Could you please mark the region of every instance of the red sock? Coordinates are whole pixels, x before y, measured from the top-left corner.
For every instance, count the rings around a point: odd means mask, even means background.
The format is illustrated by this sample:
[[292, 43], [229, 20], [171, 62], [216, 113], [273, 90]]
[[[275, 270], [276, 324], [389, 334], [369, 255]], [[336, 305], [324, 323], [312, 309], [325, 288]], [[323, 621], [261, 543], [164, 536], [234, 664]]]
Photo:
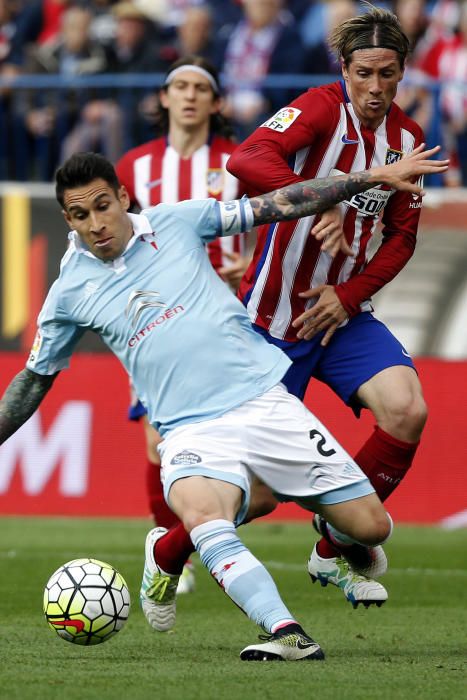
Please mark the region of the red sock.
[[154, 518], [155, 523], [159, 526], [165, 527], [169, 529], [173, 526], [180, 523], [179, 519], [168, 506], [164, 498], [162, 485], [160, 477], [160, 465], [152, 462], [148, 460], [146, 475], [146, 482], [150, 508]]
[[173, 574], [180, 574], [186, 561], [195, 550], [193, 543], [190, 536], [185, 530], [181, 522], [172, 528], [156, 542], [155, 549], [155, 555], [158, 564], [166, 573]]
[[317, 552], [320, 557], [325, 559], [329, 558], [333, 558], [337, 556], [340, 556], [341, 552], [323, 537], [317, 542]]
[[419, 443], [407, 443], [393, 437], [376, 425], [373, 433], [354, 458], [356, 462], [367, 476], [382, 502], [387, 499], [403, 478], [412, 464]]

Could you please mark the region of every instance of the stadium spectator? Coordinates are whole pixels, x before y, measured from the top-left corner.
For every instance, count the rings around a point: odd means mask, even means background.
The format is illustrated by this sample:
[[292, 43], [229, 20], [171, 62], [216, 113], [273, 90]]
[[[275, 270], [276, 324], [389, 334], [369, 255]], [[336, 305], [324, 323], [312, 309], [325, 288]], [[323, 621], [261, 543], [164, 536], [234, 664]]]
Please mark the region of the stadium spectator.
[[458, 23], [453, 34], [445, 33], [433, 46], [426, 56], [422, 66], [428, 75], [437, 79], [440, 83], [441, 128], [444, 147], [450, 158], [453, 165], [444, 176], [446, 185], [455, 187], [467, 184], [467, 93], [466, 89], [467, 79], [467, 2], [458, 3]]
[[[392, 8], [399, 20], [402, 29], [410, 44], [410, 51], [407, 57], [404, 74], [398, 88], [396, 102], [402, 110], [419, 124], [425, 133], [428, 142], [441, 141], [441, 135], [437, 132], [435, 123], [433, 123], [434, 107], [433, 91], [429, 89], [423, 70], [423, 62], [433, 43], [435, 34], [430, 29], [428, 9], [425, 0], [396, 0]], [[430, 183], [435, 185], [440, 183]]]
[[226, 90], [225, 114], [235, 120], [239, 138], [243, 138], [250, 133], [252, 128], [259, 124], [268, 112], [291, 98], [291, 90], [286, 88], [263, 88], [262, 83], [269, 73], [303, 73], [304, 61], [304, 49], [292, 15], [285, 11], [282, 0], [243, 0], [242, 6], [245, 17], [233, 28], [228, 39], [221, 36], [216, 43], [215, 63], [222, 68]]
[[[127, 148], [142, 142], [149, 131], [149, 123], [139, 107], [146, 91], [138, 91], [131, 87], [122, 87], [105, 91], [101, 97], [89, 100], [81, 112], [79, 122], [63, 147], [63, 158], [67, 158], [74, 152], [86, 150], [99, 150], [115, 162]], [[143, 12], [130, 2], [118, 2], [112, 9], [116, 22], [116, 38], [107, 51], [107, 72], [112, 74], [127, 73], [143, 74], [162, 70], [166, 63], [159, 58], [160, 45], [156, 28]]]
[[[71, 88], [62, 90], [50, 89], [45, 90], [29, 89], [18, 98], [16, 105], [19, 117], [24, 125], [32, 146], [32, 150], [37, 156], [36, 162], [30, 163], [30, 177], [36, 167], [42, 180], [50, 179], [60, 157], [60, 150], [67, 136], [80, 117], [84, 105], [90, 95], [80, 90]], [[67, 77], [93, 75], [104, 72], [108, 65], [105, 50], [96, 42], [91, 40], [89, 34], [91, 15], [85, 8], [71, 7], [61, 14], [61, 31], [56, 38], [45, 43], [31, 46], [24, 64], [24, 71], [31, 75], [55, 75]]]
[[[428, 413], [413, 361], [398, 340], [372, 315], [371, 298], [406, 265], [414, 250], [422, 199], [378, 187], [365, 195], [347, 199], [342, 209], [344, 233], [354, 255], [347, 258], [340, 252], [333, 260], [309, 234], [314, 217], [299, 222], [260, 227], [253, 261], [241, 284], [239, 293], [257, 330], [289, 355], [294, 364], [284, 379], [289, 391], [302, 398], [312, 376], [327, 384], [358, 416], [362, 408], [369, 408], [377, 421], [373, 433], [354, 458], [368, 477], [383, 502], [400, 483], [413, 462]], [[410, 44], [394, 14], [367, 4], [365, 14], [342, 23], [332, 34], [329, 42], [340, 58], [344, 80], [305, 93], [262, 125], [235, 151], [228, 164], [229, 170], [257, 192], [279, 187], [311, 177], [326, 176], [396, 160], [424, 141], [422, 129], [393, 103], [404, 68]], [[315, 522], [323, 536], [313, 550], [309, 564], [310, 573], [337, 585], [348, 570], [345, 556], [352, 570], [362, 572], [362, 568], [344, 548], [335, 546], [327, 535], [325, 523]], [[382, 243], [370, 261], [366, 262], [367, 246], [375, 232], [382, 211]], [[371, 551], [366, 572], [372, 576]]]
[[[164, 202], [172, 204], [182, 200], [212, 197], [221, 200], [235, 199], [242, 194], [238, 181], [225, 170], [225, 163], [235, 147], [231, 139], [232, 129], [220, 113], [221, 101], [219, 78], [216, 69], [203, 58], [192, 55], [180, 59], [170, 66], [164, 85], [159, 93], [155, 127], [158, 137], [127, 152], [116, 164], [116, 170], [120, 183], [126, 187], [132, 205], [142, 209]], [[161, 440], [159, 434], [148, 422], [145, 409], [136, 398], [129, 412], [131, 420], [143, 419], [147, 458], [147, 486], [150, 507], [156, 524], [168, 528], [180, 521], [165, 503], [160, 476], [160, 457], [157, 447]], [[212, 265], [235, 291], [249, 261], [245, 248], [246, 236], [242, 235], [218, 239], [207, 246]], [[185, 568], [178, 587], [178, 593], [190, 592], [194, 585], [192, 567], [190, 562]]]
[[32, 0], [21, 5], [20, 10], [18, 13], [17, 30], [14, 41], [15, 51], [20, 62], [22, 53], [28, 46], [35, 45], [41, 46], [51, 42], [58, 41], [61, 30], [62, 17], [67, 8], [73, 4], [73, 0]]
[[12, 63], [21, 63], [20, 58], [14, 56], [14, 52], [15, 48], [14, 43], [14, 38], [17, 32], [18, 15], [17, 10], [17, 3], [10, 0], [0, 0], [0, 68], [3, 74], [4, 67]]
[[212, 61], [213, 57], [213, 23], [212, 12], [208, 4], [200, 4], [187, 8], [184, 13], [182, 21], [177, 25], [176, 32], [176, 38], [171, 47], [173, 53], [171, 58], [172, 62], [186, 55], [198, 55]]
[[115, 38], [116, 32], [116, 19], [113, 11], [113, 7], [117, 2], [117, 0], [94, 0], [88, 4], [93, 16], [90, 31], [91, 38], [98, 41], [102, 45], [107, 47], [111, 45]]
[[[19, 56], [15, 56], [14, 39], [17, 23], [17, 15], [15, 9], [16, 4], [8, 0], [0, 0], [0, 78], [8, 80], [16, 77], [20, 72], [19, 64], [21, 63]], [[13, 140], [12, 136], [15, 132], [15, 120], [12, 114], [12, 102], [13, 96], [10, 87], [1, 87], [0, 92], [0, 134], [4, 135], [0, 140], [0, 179], [14, 179], [16, 175], [16, 160], [14, 156]]]
[[327, 15], [329, 7], [331, 3], [329, 2], [310, 0], [307, 8], [299, 24], [299, 28], [303, 43], [307, 50], [311, 49], [326, 41], [327, 35]]
[[[241, 522], [248, 504], [249, 470], [261, 474], [269, 485], [293, 498], [309, 501], [350, 537], [373, 545], [391, 535], [391, 521], [364, 474], [313, 415], [279, 383], [290, 362], [284, 354], [253, 331], [244, 308], [213, 272], [202, 243], [217, 236], [242, 232], [253, 225], [313, 213], [378, 184], [418, 191], [410, 182], [412, 177], [436, 166], [426, 162], [424, 154], [367, 172], [316, 182], [311, 181], [249, 200], [243, 199], [224, 204], [213, 199], [154, 207], [139, 215], [128, 215], [129, 197], [110, 162], [98, 154], [76, 154], [56, 173], [56, 195], [71, 231], [59, 278], [53, 284], [40, 313], [38, 334], [24, 370], [14, 376], [0, 402], [0, 445], [36, 411], [61, 370], [66, 367], [80, 337], [87, 329], [98, 334], [121, 361], [147, 406], [152, 424], [164, 433], [163, 458], [166, 497], [183, 520], [206, 567], [235, 603], [269, 634], [265, 643], [251, 645], [240, 652], [243, 660], [324, 659], [320, 646], [305, 633], [283, 603], [269, 573], [236, 536], [234, 521]], [[153, 556], [158, 534], [157, 529], [148, 532], [141, 598], [148, 619], [166, 612], [177, 578], [162, 574]], [[310, 429], [319, 433], [321, 440], [310, 440]], [[322, 441], [328, 446], [327, 458], [323, 456]], [[339, 486], [339, 503], [332, 491]]]
[[326, 18], [327, 32], [320, 42], [314, 43], [311, 47], [306, 50], [304, 68], [304, 73], [321, 75], [328, 74], [337, 75], [340, 71], [340, 65], [335, 53], [329, 46], [326, 37], [330, 35], [334, 29], [344, 21], [356, 15], [357, 11], [357, 3], [352, 0], [336, 0], [326, 4]]

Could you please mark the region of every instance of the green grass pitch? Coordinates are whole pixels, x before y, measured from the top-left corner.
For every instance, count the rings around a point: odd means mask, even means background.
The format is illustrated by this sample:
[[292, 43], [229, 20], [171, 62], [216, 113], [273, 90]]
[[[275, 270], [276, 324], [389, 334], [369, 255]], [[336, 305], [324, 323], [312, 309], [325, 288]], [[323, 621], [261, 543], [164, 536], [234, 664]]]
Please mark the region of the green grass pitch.
[[[317, 700], [424, 700], [467, 697], [467, 530], [445, 531], [435, 528], [398, 527], [386, 547], [391, 569], [383, 579], [391, 599], [381, 608], [354, 610], [335, 587], [312, 585], [306, 571], [306, 559], [316, 536], [307, 524], [256, 523], [241, 529], [240, 534], [256, 555], [268, 566], [287, 605], [326, 652], [326, 662], [283, 663], [249, 663], [239, 661], [239, 650], [256, 640], [257, 630], [226, 597], [196, 560], [197, 591], [178, 600], [178, 621], [174, 631], [164, 634], [153, 633], [142, 616], [138, 600], [145, 534], [151, 523], [141, 520], [0, 518], [0, 699], [5, 700], [121, 700], [262, 700], [286, 698], [313, 698]], [[132, 597], [132, 612], [124, 629], [103, 645], [84, 648], [64, 642], [48, 628], [42, 614], [42, 590], [49, 576], [60, 564], [84, 555], [112, 563], [126, 578]]]

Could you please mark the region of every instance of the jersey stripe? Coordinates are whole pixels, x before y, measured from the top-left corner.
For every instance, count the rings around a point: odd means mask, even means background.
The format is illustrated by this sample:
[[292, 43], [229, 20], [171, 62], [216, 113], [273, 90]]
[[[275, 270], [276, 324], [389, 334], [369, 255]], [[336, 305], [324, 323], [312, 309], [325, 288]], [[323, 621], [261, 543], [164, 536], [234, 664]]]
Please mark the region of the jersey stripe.
[[[252, 263], [241, 284], [239, 294], [246, 304], [251, 320], [267, 329], [275, 338], [296, 341], [296, 331], [290, 323], [315, 301], [302, 300], [297, 294], [307, 288], [325, 284], [342, 284], [366, 267], [368, 245], [376, 230], [382, 208], [390, 201], [397, 234], [412, 237], [416, 231], [419, 212], [413, 209], [406, 213], [409, 203], [405, 193], [397, 193], [396, 205], [392, 204], [393, 193], [386, 187], [375, 187], [363, 196], [357, 195], [351, 202], [342, 203], [344, 234], [354, 253], [354, 258], [338, 253], [334, 259], [319, 249], [320, 245], [309, 232], [319, 218], [313, 216], [305, 218], [298, 223], [289, 222], [259, 227], [257, 247]], [[373, 166], [386, 164], [388, 150], [410, 152], [421, 135], [420, 128], [393, 105], [376, 132], [362, 126], [340, 83], [311, 90], [300, 97], [295, 103], [302, 111], [300, 118], [286, 132], [269, 134], [259, 150], [257, 180], [261, 190], [261, 171], [267, 172], [269, 149], [293, 166], [293, 171], [305, 179], [361, 171]], [[364, 309], [371, 308], [369, 301], [362, 299], [360, 307]], [[288, 143], [301, 145], [294, 153], [289, 149]], [[302, 146], [308, 133], [312, 143]]]

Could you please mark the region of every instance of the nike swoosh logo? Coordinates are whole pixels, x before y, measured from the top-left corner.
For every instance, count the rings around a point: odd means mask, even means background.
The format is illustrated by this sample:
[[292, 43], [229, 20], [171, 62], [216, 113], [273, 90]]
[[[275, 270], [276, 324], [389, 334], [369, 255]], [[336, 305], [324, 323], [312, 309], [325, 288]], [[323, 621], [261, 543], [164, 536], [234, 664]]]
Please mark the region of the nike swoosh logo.
[[151, 189], [160, 185], [162, 181], [162, 179], [158, 179], [151, 181], [146, 184], [146, 188]]
[[85, 624], [82, 620], [75, 620], [66, 619], [62, 620], [48, 620], [53, 625], [59, 627], [75, 627], [78, 633], [83, 631]]
[[347, 144], [358, 144], [359, 142], [358, 138], [357, 140], [349, 139], [346, 134], [344, 134], [341, 139], [342, 143]]
[[315, 642], [303, 642], [299, 639], [296, 644], [297, 648], [302, 650], [307, 649], [313, 647], [317, 647], [318, 649], [318, 644]]

